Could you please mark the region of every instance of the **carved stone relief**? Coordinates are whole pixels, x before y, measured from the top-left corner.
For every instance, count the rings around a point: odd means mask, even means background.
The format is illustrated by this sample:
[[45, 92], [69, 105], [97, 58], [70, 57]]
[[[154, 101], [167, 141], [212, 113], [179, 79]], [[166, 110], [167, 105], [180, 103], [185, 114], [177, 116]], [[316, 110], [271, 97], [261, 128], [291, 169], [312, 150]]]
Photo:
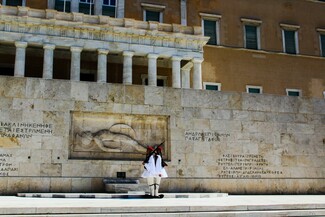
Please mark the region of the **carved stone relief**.
[[80, 112], [72, 112], [72, 118], [70, 156], [71, 159], [109, 159], [132, 160], [139, 160], [144, 158], [147, 146], [154, 146], [164, 142], [164, 153], [166, 159], [169, 155], [168, 138], [168, 131], [167, 127], [168, 123], [168, 117], [166, 116], [137, 115], [119, 114], [96, 113]]

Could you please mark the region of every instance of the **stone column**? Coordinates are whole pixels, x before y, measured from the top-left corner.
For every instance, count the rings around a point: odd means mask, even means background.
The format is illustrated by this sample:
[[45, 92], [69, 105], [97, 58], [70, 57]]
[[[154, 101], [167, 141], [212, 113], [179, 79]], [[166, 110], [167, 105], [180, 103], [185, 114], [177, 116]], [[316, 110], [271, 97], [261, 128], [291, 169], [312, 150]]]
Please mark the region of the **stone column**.
[[107, 81], [107, 55], [109, 52], [108, 50], [102, 49], [98, 49], [98, 55], [97, 72], [97, 82], [102, 83], [106, 83]]
[[192, 62], [188, 62], [186, 65], [181, 68], [182, 82], [182, 88], [190, 88], [190, 72], [193, 66], [193, 63]]
[[123, 54], [124, 58], [123, 63], [123, 84], [132, 84], [132, 58], [134, 54], [134, 52], [128, 51], [124, 51]]
[[46, 79], [52, 79], [53, 77], [53, 61], [55, 45], [50, 44], [46, 44], [43, 46], [44, 52], [43, 70], [43, 78]]
[[71, 63], [70, 76], [70, 80], [76, 81], [80, 81], [80, 67], [81, 55], [82, 47], [72, 47], [70, 48], [71, 52]]
[[202, 71], [201, 66], [204, 59], [202, 58], [193, 58], [192, 62], [193, 62], [194, 65], [193, 70], [193, 88], [196, 89], [202, 89]]
[[180, 0], [181, 2], [181, 25], [187, 26], [187, 0]]
[[118, 0], [117, 2], [117, 6], [116, 11], [117, 9], [116, 16], [118, 18], [124, 18], [125, 14], [125, 0]]
[[94, 3], [94, 15], [102, 15], [102, 8], [103, 0], [95, 0]]
[[71, 5], [71, 12], [79, 12], [79, 0], [71, 0], [70, 7]]
[[147, 59], [148, 57], [148, 85], [151, 86], [157, 86], [157, 58], [160, 56], [157, 54], [150, 53], [152, 54], [148, 54]]
[[48, 0], [48, 9], [54, 9], [55, 7], [55, 0]]
[[171, 58], [172, 62], [172, 87], [175, 88], [181, 88], [181, 81], [180, 66], [180, 62], [182, 59], [182, 58], [178, 56], [174, 56]]
[[25, 42], [17, 41], [16, 43], [15, 41], [16, 50], [15, 63], [14, 76], [19, 77], [24, 77], [25, 73], [25, 62], [26, 52], [27, 42]]

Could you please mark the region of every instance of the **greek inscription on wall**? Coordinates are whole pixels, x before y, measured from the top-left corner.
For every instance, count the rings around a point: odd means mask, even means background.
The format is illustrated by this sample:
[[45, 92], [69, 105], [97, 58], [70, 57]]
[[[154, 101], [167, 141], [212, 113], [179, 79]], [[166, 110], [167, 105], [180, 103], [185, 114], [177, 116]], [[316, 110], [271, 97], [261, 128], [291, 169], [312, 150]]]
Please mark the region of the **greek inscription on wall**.
[[18, 171], [18, 167], [15, 166], [11, 159], [13, 158], [13, 154], [11, 153], [0, 153], [0, 176], [6, 176], [13, 175], [17, 175]]
[[254, 154], [223, 154], [223, 156], [217, 160], [218, 167], [221, 168], [220, 174], [218, 174], [218, 178], [264, 178], [268, 176], [272, 175], [272, 177], [276, 176], [280, 176], [284, 173], [280, 170], [274, 170], [269, 167], [269, 163], [262, 155]]
[[185, 140], [187, 141], [206, 142], [214, 142], [221, 141], [222, 138], [225, 138], [230, 137], [230, 134], [224, 133], [220, 133], [213, 131], [197, 131], [187, 130], [189, 131], [185, 131]]
[[53, 130], [53, 126], [52, 124], [42, 123], [35, 123], [15, 122], [6, 122], [0, 121], [0, 138], [24, 138], [22, 139], [30, 138], [35, 135], [52, 135]]

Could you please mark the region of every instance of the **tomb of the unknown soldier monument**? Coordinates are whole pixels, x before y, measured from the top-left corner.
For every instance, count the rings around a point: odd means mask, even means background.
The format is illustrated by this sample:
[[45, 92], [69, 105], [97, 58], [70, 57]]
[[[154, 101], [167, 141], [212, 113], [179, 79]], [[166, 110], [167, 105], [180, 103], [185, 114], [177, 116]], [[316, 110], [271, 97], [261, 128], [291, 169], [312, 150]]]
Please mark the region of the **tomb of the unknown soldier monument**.
[[[168, 3], [161, 1], [134, 1], [132, 10], [126, 1], [116, 1], [115, 16], [101, 16], [97, 5], [89, 15], [75, 9], [84, 7], [69, 1], [69, 12], [61, 11], [59, 6], [54, 8], [55, 1], [49, 1], [45, 8], [34, 8], [30, 5], [9, 6], [2, 0], [0, 10], [0, 195], [16, 195], [20, 193], [90, 193], [119, 192], [117, 184], [139, 186], [128, 190], [146, 190], [146, 180], [140, 177], [144, 169], [142, 164], [149, 146], [155, 147], [160, 144], [168, 175], [160, 184], [160, 192], [169, 193], [218, 193], [223, 192], [231, 194], [325, 194], [325, 102], [323, 92], [325, 88], [325, 58], [318, 55], [320, 50], [311, 51], [301, 44], [300, 55], [282, 53], [281, 30], [275, 34], [279, 41], [271, 40], [272, 46], [267, 47], [267, 40], [261, 41], [256, 51], [237, 46], [234, 41], [243, 36], [222, 22], [232, 22], [222, 5], [216, 11], [208, 11], [212, 4], [196, 2], [198, 9], [185, 0]], [[261, 26], [261, 32], [267, 24], [268, 15], [255, 20], [245, 12], [233, 26], [243, 31], [243, 25]], [[150, 11], [171, 14], [169, 6], [177, 9], [176, 18], [164, 16], [166, 23], [139, 18], [136, 12]], [[218, 22], [216, 45], [211, 45], [211, 35], [205, 34], [204, 20]], [[299, 34], [304, 34], [304, 25], [284, 19], [277, 23], [277, 28], [300, 30]], [[325, 22], [324, 17], [314, 22], [313, 31], [325, 35]], [[305, 36], [304, 40], [319, 46], [319, 41], [311, 40]], [[285, 1], [298, 8], [303, 7], [291, 1]], [[308, 6], [320, 14], [311, 4], [317, 4], [309, 1]], [[184, 12], [185, 8], [190, 19], [186, 22]], [[262, 31], [259, 36], [266, 37]]]

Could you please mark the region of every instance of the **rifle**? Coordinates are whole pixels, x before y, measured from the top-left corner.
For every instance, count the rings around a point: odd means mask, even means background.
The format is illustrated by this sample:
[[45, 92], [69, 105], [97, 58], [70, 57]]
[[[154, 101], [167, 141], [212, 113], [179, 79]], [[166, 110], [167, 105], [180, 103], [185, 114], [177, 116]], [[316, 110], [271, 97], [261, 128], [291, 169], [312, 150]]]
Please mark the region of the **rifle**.
[[154, 153], [155, 153], [155, 150], [156, 152], [158, 148], [163, 145], [165, 141], [164, 141], [160, 144], [153, 150], [148, 154], [147, 155], [145, 160], [144, 161], [144, 162], [148, 162], [150, 156]]

